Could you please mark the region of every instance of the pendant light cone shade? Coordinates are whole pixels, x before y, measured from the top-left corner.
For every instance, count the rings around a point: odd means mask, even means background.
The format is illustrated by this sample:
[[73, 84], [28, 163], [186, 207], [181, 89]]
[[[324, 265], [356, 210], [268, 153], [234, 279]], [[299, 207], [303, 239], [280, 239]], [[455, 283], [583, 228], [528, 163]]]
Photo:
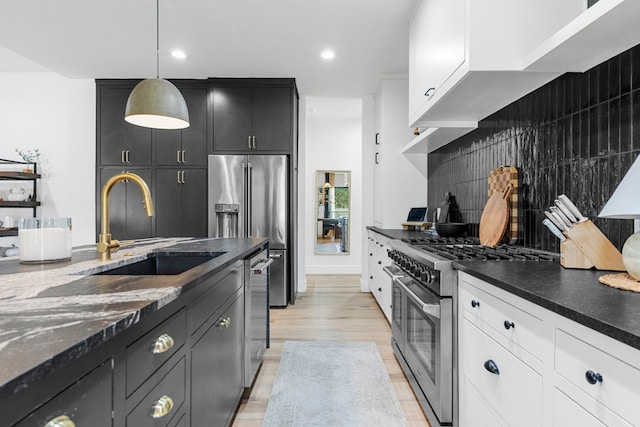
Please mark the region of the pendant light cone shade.
[[137, 84], [128, 98], [125, 110], [125, 120], [132, 124], [144, 127], [162, 129], [183, 129], [189, 127], [189, 115], [185, 100], [178, 88], [167, 80], [156, 78], [154, 79], [146, 79]]

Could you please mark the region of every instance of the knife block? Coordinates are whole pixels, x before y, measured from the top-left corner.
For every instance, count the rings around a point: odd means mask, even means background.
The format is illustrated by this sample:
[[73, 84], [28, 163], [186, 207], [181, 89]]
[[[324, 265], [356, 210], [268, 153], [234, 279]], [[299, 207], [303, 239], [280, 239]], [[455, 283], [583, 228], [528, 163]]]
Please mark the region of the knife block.
[[560, 263], [564, 268], [585, 269], [590, 269], [595, 265], [589, 260], [572, 240], [568, 239], [560, 243]]
[[592, 265], [599, 270], [627, 271], [622, 261], [622, 255], [618, 250], [598, 228], [591, 220], [586, 221], [575, 224], [563, 232], [568, 239], [561, 244], [561, 265], [567, 268], [591, 268]]

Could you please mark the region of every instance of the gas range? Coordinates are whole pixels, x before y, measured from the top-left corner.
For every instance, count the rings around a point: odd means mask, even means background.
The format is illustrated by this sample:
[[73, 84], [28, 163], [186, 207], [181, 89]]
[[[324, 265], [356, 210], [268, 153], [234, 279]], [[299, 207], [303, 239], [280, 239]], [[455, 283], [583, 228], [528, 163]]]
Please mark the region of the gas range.
[[521, 246], [505, 244], [492, 247], [481, 245], [477, 237], [451, 238], [444, 238], [427, 234], [425, 237], [396, 240], [392, 240], [388, 243], [389, 249], [388, 254], [396, 266], [412, 276], [424, 286], [441, 296], [452, 296], [454, 283], [453, 268], [453, 261], [478, 261], [521, 262], [525, 261], [542, 262], [552, 262], [558, 259], [558, 254], [527, 248]]
[[517, 262], [553, 262], [559, 255], [514, 245], [482, 246], [477, 238], [446, 238], [425, 234], [424, 237], [388, 241], [388, 256], [394, 263], [384, 268], [392, 281], [392, 349], [433, 427], [456, 426], [457, 402], [457, 358], [456, 353], [457, 307], [456, 274], [453, 268], [454, 261]]

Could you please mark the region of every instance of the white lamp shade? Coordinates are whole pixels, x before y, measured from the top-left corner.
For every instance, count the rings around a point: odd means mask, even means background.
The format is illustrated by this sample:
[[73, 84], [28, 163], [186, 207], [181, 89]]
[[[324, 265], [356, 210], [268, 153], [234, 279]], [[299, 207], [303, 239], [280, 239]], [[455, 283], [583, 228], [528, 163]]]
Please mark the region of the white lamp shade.
[[635, 219], [640, 218], [640, 156], [634, 162], [600, 213], [599, 217], [607, 218], [628, 219]]
[[125, 120], [132, 124], [144, 127], [160, 129], [183, 129], [189, 127], [189, 115], [185, 100], [178, 88], [167, 80], [156, 78], [154, 79], [145, 79], [136, 85], [128, 98], [125, 110]]

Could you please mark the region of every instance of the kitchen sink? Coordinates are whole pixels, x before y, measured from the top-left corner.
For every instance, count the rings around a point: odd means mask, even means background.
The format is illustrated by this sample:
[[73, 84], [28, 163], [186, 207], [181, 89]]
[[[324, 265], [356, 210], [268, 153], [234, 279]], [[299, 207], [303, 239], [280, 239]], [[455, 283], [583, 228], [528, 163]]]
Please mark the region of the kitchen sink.
[[223, 252], [204, 256], [196, 255], [177, 255], [151, 254], [146, 259], [111, 269], [95, 273], [92, 275], [176, 275], [184, 272], [224, 254]]

